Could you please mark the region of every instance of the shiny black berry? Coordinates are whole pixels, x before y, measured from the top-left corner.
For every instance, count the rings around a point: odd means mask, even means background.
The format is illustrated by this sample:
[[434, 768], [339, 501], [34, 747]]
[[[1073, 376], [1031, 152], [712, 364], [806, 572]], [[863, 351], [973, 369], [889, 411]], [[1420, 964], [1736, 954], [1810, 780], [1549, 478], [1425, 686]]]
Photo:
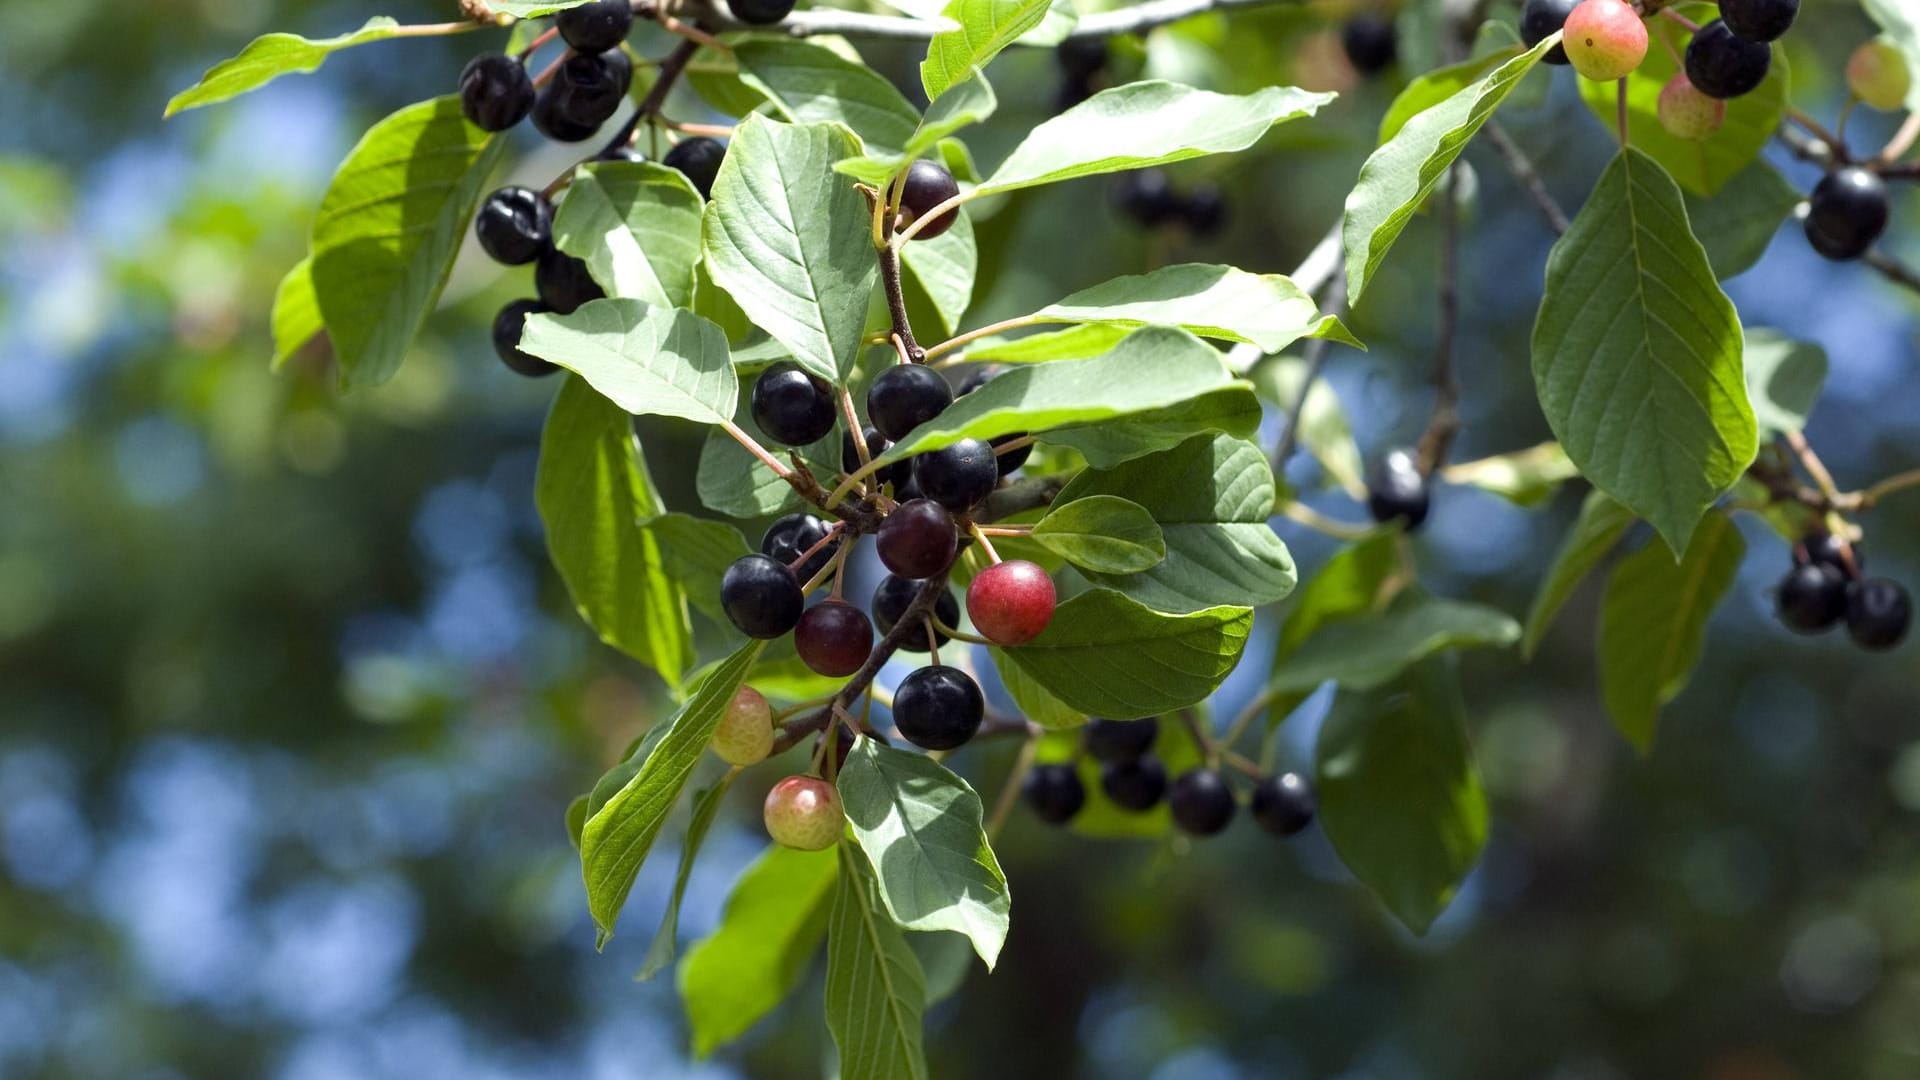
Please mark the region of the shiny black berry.
[[[1808, 536], [1804, 542], [1808, 561], [1830, 566], [1849, 577], [1856, 577], [1865, 567], [1863, 544], [1859, 541], [1852, 541], [1844, 550], [1840, 539], [1829, 531]], [[1851, 557], [1850, 564], [1847, 556], [1850, 551]]]
[[590, 2], [559, 12], [554, 22], [561, 36], [570, 47], [580, 53], [597, 54], [617, 47], [624, 41], [632, 25], [633, 13], [630, 0], [590, 0]]
[[1846, 612], [1849, 589], [1847, 579], [1838, 569], [1821, 563], [1808, 563], [1793, 567], [1776, 589], [1776, 612], [1782, 623], [1796, 632], [1807, 634], [1823, 632], [1837, 623]]
[[515, 58], [506, 54], [490, 53], [474, 57], [463, 69], [458, 83], [463, 113], [469, 122], [486, 131], [495, 132], [507, 130], [525, 118], [533, 108], [536, 93], [525, 67]]
[[1123, 810], [1141, 812], [1151, 809], [1160, 802], [1166, 793], [1168, 785], [1165, 767], [1157, 757], [1146, 756], [1133, 761], [1107, 763], [1102, 767], [1100, 776], [1102, 790], [1110, 801]]
[[1863, 648], [1875, 651], [1888, 650], [1898, 645], [1906, 636], [1911, 620], [1911, 605], [1909, 595], [1904, 587], [1890, 579], [1878, 578], [1854, 583], [1847, 598], [1846, 617], [1849, 632], [1854, 641]]
[[532, 113], [532, 121], [535, 127], [542, 135], [557, 142], [570, 143], [580, 142], [592, 137], [598, 130], [598, 124], [582, 124], [571, 119], [562, 110], [564, 99], [555, 93], [553, 87], [549, 87], [538, 94]]
[[886, 438], [897, 441], [903, 438], [917, 426], [939, 415], [951, 404], [953, 397], [950, 387], [939, 372], [920, 364], [895, 364], [880, 373], [869, 387], [866, 400], [869, 419]]
[[793, 569], [796, 579], [803, 585], [818, 576], [825, 568], [842, 541], [838, 540], [820, 548], [802, 564], [794, 566], [794, 561], [819, 545], [827, 536], [830, 528], [825, 521], [808, 513], [796, 512], [777, 519], [764, 533], [760, 546], [760, 552]]
[[794, 10], [796, 0], [728, 0], [728, 6], [735, 17], [741, 22], [753, 25], [771, 25], [784, 19]]
[[900, 504], [882, 522], [875, 536], [876, 551], [881, 561], [891, 573], [905, 578], [924, 579], [947, 570], [957, 550], [958, 532], [949, 509], [932, 500], [923, 498]]
[[555, 107], [572, 124], [597, 128], [615, 113], [624, 99], [631, 81], [632, 68], [630, 59], [619, 49], [598, 53], [576, 53], [562, 62], [549, 91], [556, 99]]
[[1220, 772], [1204, 768], [1195, 768], [1184, 773], [1175, 779], [1169, 788], [1167, 798], [1173, 821], [1184, 831], [1195, 836], [1211, 836], [1222, 832], [1232, 820], [1236, 806], [1231, 789]]
[[946, 447], [919, 455], [915, 459], [915, 481], [923, 495], [957, 513], [967, 511], [990, 495], [999, 480], [999, 467], [992, 445], [982, 440], [969, 438], [960, 440]]
[[1412, 451], [1403, 448], [1389, 451], [1369, 470], [1367, 499], [1369, 514], [1379, 523], [1399, 522], [1409, 532], [1419, 529], [1428, 516], [1430, 501], [1428, 480], [1422, 472]]
[[1140, 758], [1151, 750], [1157, 736], [1159, 722], [1152, 718], [1137, 720], [1118, 720], [1095, 718], [1088, 721], [1083, 730], [1084, 747], [1091, 756], [1104, 762], [1130, 762]]
[[1217, 185], [1208, 183], [1195, 186], [1182, 201], [1182, 217], [1190, 233], [1197, 237], [1212, 236], [1222, 228], [1226, 220], [1226, 204], [1223, 195]]
[[1352, 66], [1362, 74], [1374, 74], [1391, 65], [1396, 57], [1397, 37], [1394, 26], [1389, 20], [1370, 14], [1361, 14], [1347, 21], [1343, 29], [1341, 43]]
[[775, 441], [790, 446], [807, 446], [826, 436], [833, 428], [836, 418], [832, 388], [824, 381], [806, 372], [793, 362], [783, 361], [767, 367], [756, 380], [751, 396], [751, 411], [756, 423], [766, 435]]
[[1067, 823], [1080, 812], [1086, 801], [1086, 792], [1074, 765], [1061, 763], [1034, 766], [1023, 783], [1022, 794], [1027, 804], [1042, 821], [1057, 825]]
[[1182, 210], [1182, 201], [1174, 191], [1167, 175], [1159, 169], [1143, 169], [1125, 173], [1115, 182], [1114, 197], [1116, 207], [1125, 215], [1144, 227], [1152, 228], [1176, 220]]
[[1719, 7], [1721, 18], [1733, 34], [1749, 42], [1770, 42], [1779, 38], [1792, 26], [1799, 9], [1799, 0], [1721, 0]]
[[930, 750], [950, 750], [965, 744], [978, 730], [984, 714], [984, 698], [975, 681], [960, 669], [943, 665], [933, 665], [914, 670], [896, 688], [892, 713], [895, 724], [902, 736], [919, 747]]
[[[882, 581], [873, 595], [871, 611], [877, 629], [883, 635], [889, 633], [910, 606], [923, 582], [888, 574]], [[960, 619], [959, 603], [950, 590], [943, 590], [933, 606], [937, 622], [950, 627], [957, 627]], [[899, 647], [906, 650], [923, 653], [928, 651], [927, 635], [923, 631], [907, 634]], [[947, 635], [935, 630], [935, 646], [944, 646], [950, 639]]]
[[480, 247], [495, 261], [508, 265], [521, 265], [534, 261], [551, 248], [553, 210], [550, 202], [539, 192], [522, 186], [508, 186], [497, 190], [487, 197], [476, 215], [474, 229]]
[[672, 147], [662, 159], [662, 163], [683, 173], [703, 198], [711, 198], [712, 188], [726, 153], [725, 145], [711, 138], [694, 137], [684, 140]]
[[[909, 166], [902, 186], [900, 206], [903, 228], [960, 193], [958, 183], [948, 170], [929, 160], [919, 159]], [[957, 219], [959, 211], [956, 207], [929, 221], [913, 235], [916, 240], [930, 239], [946, 232]]]
[[729, 619], [742, 632], [757, 639], [771, 639], [779, 637], [794, 629], [803, 614], [804, 600], [800, 584], [784, 565], [764, 555], [751, 554], [736, 559], [723, 574], [721, 585], [721, 604]]
[[[1523, 41], [1529, 49], [1563, 28], [1565, 21], [1579, 0], [1526, 0], [1522, 8], [1520, 28]], [[1562, 46], [1556, 45], [1543, 56], [1545, 62], [1558, 65], [1567, 65], [1569, 60]]]
[[1297, 774], [1290, 772], [1261, 780], [1254, 788], [1251, 801], [1251, 815], [1259, 826], [1266, 831], [1283, 837], [1297, 834], [1311, 823], [1317, 808], [1317, 802], [1307, 781]]
[[585, 303], [604, 297], [605, 293], [593, 279], [584, 261], [555, 249], [550, 249], [539, 257], [535, 272], [535, 282], [538, 295], [554, 312], [563, 315], [570, 314]]
[[1711, 97], [1725, 99], [1741, 96], [1757, 88], [1765, 78], [1770, 67], [1771, 49], [1768, 45], [1745, 40], [1735, 35], [1722, 20], [1715, 19], [1695, 33], [1686, 50], [1684, 64], [1686, 76], [1696, 89]]
[[510, 302], [499, 311], [492, 325], [492, 338], [496, 354], [507, 367], [520, 374], [535, 377], [551, 374], [558, 369], [555, 365], [522, 351], [519, 346], [526, 316], [547, 310], [539, 301], [522, 299]]
[[1804, 227], [1809, 244], [1820, 254], [1830, 259], [1845, 260], [1857, 258], [1870, 249], [1886, 227], [1889, 215], [1888, 197], [1884, 183], [1876, 173], [1857, 167], [1844, 167], [1828, 174], [1817, 184], [1810, 196]]

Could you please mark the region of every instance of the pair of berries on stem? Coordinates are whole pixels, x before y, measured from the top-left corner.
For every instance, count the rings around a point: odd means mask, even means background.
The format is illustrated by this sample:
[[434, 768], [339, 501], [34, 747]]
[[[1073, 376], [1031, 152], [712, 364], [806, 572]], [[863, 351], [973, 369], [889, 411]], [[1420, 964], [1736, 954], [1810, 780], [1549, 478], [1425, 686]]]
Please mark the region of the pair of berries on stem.
[[1891, 579], [1863, 577], [1864, 557], [1859, 543], [1848, 543], [1826, 531], [1809, 537], [1795, 548], [1795, 564], [1775, 590], [1776, 611], [1782, 623], [1799, 634], [1821, 634], [1844, 621], [1855, 644], [1872, 652], [1892, 649], [1905, 639], [1911, 622], [1911, 600], [1905, 588]]
[[[783, 846], [808, 851], [823, 850], [838, 842], [844, 830], [844, 816], [836, 788], [830, 783], [815, 776], [797, 775], [784, 778], [770, 790], [763, 804], [763, 821], [771, 837]], [[750, 685], [738, 688], [717, 723], [709, 745], [717, 756], [738, 769], [764, 762], [775, 747], [775, 717], [769, 701]]]

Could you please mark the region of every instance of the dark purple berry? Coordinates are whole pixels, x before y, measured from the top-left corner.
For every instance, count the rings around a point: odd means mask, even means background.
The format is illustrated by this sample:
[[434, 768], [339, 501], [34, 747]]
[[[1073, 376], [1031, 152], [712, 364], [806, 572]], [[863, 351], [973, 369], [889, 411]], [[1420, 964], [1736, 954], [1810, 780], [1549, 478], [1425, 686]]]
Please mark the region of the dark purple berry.
[[859, 670], [870, 654], [873, 640], [873, 628], [866, 614], [845, 601], [828, 599], [807, 610], [801, 617], [794, 631], [795, 649], [804, 664], [818, 674], [830, 677], [848, 677]]
[[1831, 628], [1843, 617], [1847, 609], [1848, 583], [1844, 575], [1833, 567], [1819, 563], [1807, 563], [1793, 567], [1776, 589], [1776, 612], [1782, 623], [1794, 631], [1805, 634], [1819, 633]]
[[572, 124], [597, 128], [612, 116], [625, 98], [631, 79], [631, 61], [622, 51], [615, 49], [599, 53], [576, 53], [563, 61], [549, 89], [556, 100], [554, 107]]
[[1181, 201], [1174, 191], [1167, 175], [1159, 169], [1143, 169], [1125, 173], [1115, 182], [1114, 197], [1116, 207], [1125, 215], [1143, 227], [1152, 228], [1175, 220], [1181, 212]]
[[1393, 449], [1383, 456], [1369, 472], [1367, 501], [1369, 513], [1379, 523], [1400, 522], [1406, 531], [1411, 532], [1419, 528], [1427, 518], [1430, 504], [1430, 495], [1427, 477], [1422, 472], [1412, 451], [1405, 449]]
[[[949, 171], [930, 160], [920, 159], [909, 166], [901, 190], [900, 210], [903, 228], [959, 194], [958, 183]], [[929, 221], [913, 235], [916, 240], [931, 239], [948, 231], [957, 219], [959, 211], [957, 206]]]
[[826, 538], [830, 528], [826, 522], [808, 513], [797, 512], [782, 517], [774, 522], [763, 535], [760, 547], [762, 553], [793, 569], [796, 579], [804, 586], [824, 570], [842, 541], [838, 540], [819, 548], [805, 563], [795, 566], [791, 565]]
[[630, 0], [590, 0], [590, 2], [559, 12], [554, 21], [560, 35], [570, 47], [579, 53], [598, 54], [618, 47], [627, 36], [633, 21], [633, 12]]
[[483, 203], [475, 218], [475, 235], [482, 249], [495, 261], [507, 265], [521, 265], [532, 262], [551, 248], [553, 208], [546, 197], [537, 191], [522, 186], [507, 186], [493, 192]]
[[1174, 822], [1184, 831], [1195, 836], [1211, 836], [1222, 832], [1232, 820], [1236, 806], [1231, 789], [1219, 772], [1204, 768], [1195, 768], [1184, 773], [1174, 780], [1168, 791], [1168, 803]]
[[1894, 648], [1905, 638], [1911, 621], [1911, 607], [1909, 595], [1903, 586], [1887, 578], [1862, 580], [1851, 587], [1847, 599], [1846, 618], [1850, 635], [1859, 646], [1872, 651], [1882, 651]]
[[965, 512], [990, 495], [999, 480], [999, 469], [992, 445], [980, 439], [962, 439], [946, 447], [919, 455], [915, 459], [915, 480], [923, 495], [957, 513]]
[[892, 574], [911, 579], [924, 579], [945, 571], [952, 562], [958, 546], [958, 532], [949, 509], [929, 499], [919, 499], [898, 505], [882, 522], [876, 534], [876, 551], [881, 561]]
[[804, 600], [800, 584], [785, 566], [764, 555], [751, 554], [736, 559], [723, 574], [721, 585], [721, 604], [730, 621], [742, 632], [753, 638], [770, 639], [779, 637], [794, 629], [803, 614]]
[[1730, 31], [1746, 41], [1762, 43], [1777, 40], [1792, 26], [1799, 9], [1799, 0], [1720, 0], [1720, 15]]
[[1182, 215], [1189, 232], [1198, 237], [1206, 237], [1216, 234], [1225, 223], [1227, 211], [1224, 197], [1217, 185], [1209, 183], [1195, 186], [1186, 196], [1182, 203]]
[[1391, 21], [1372, 14], [1361, 14], [1348, 20], [1343, 29], [1342, 42], [1345, 53], [1353, 67], [1362, 74], [1374, 74], [1390, 66], [1396, 58], [1397, 34]]
[[[1546, 38], [1563, 29], [1567, 17], [1580, 0], [1525, 0], [1521, 15], [1521, 36], [1527, 48], [1531, 49]], [[1556, 45], [1544, 55], [1543, 60], [1550, 64], [1567, 65], [1569, 60], [1562, 46]]]
[[598, 130], [598, 124], [582, 124], [571, 119], [562, 111], [563, 99], [550, 86], [538, 94], [532, 113], [532, 121], [536, 129], [547, 138], [564, 143], [577, 143], [591, 138]]
[[771, 25], [779, 22], [791, 14], [795, 6], [795, 0], [728, 0], [728, 7], [739, 21], [752, 25]]
[[1828, 259], [1843, 260], [1858, 258], [1871, 248], [1886, 227], [1889, 216], [1889, 204], [1885, 184], [1878, 175], [1864, 168], [1844, 167], [1828, 174], [1818, 183], [1811, 194], [1804, 229], [1810, 245]]
[[555, 365], [522, 351], [519, 346], [526, 316], [548, 310], [539, 301], [522, 299], [510, 302], [499, 311], [492, 325], [492, 337], [496, 354], [507, 367], [519, 374], [534, 377], [551, 374], [558, 369]]
[[[1808, 561], [1833, 567], [1849, 578], [1856, 577], [1865, 567], [1863, 545], [1860, 541], [1852, 541], [1843, 548], [1842, 541], [1831, 532], [1820, 532], [1806, 538], [1804, 542]], [[1851, 563], [1847, 558], [1849, 551], [1851, 555]]]
[[1101, 787], [1108, 799], [1121, 809], [1136, 812], [1151, 810], [1165, 795], [1168, 785], [1165, 767], [1157, 757], [1146, 756], [1133, 761], [1106, 763], [1101, 770]]
[[1151, 750], [1157, 736], [1158, 724], [1157, 719], [1123, 720], [1093, 718], [1083, 727], [1083, 740], [1087, 752], [1096, 759], [1110, 763], [1135, 761]]
[[536, 93], [525, 67], [514, 57], [496, 52], [475, 56], [463, 69], [458, 83], [464, 117], [477, 127], [490, 132], [504, 131], [518, 124], [533, 109]]
[[1757, 88], [1768, 74], [1772, 49], [1766, 44], [1747, 41], [1735, 35], [1722, 20], [1716, 19], [1695, 32], [1686, 50], [1684, 64], [1686, 76], [1696, 89], [1710, 97], [1725, 99], [1741, 96]]
[[952, 750], [964, 744], [978, 731], [984, 715], [984, 697], [973, 679], [960, 669], [943, 665], [932, 665], [915, 670], [902, 680], [895, 692], [892, 712], [895, 724], [902, 736], [919, 747], [929, 750]]
[[1260, 781], [1252, 791], [1251, 816], [1266, 832], [1285, 837], [1297, 834], [1309, 825], [1316, 812], [1317, 804], [1310, 786], [1299, 774], [1289, 772]]
[[555, 249], [550, 249], [539, 257], [535, 272], [536, 289], [542, 301], [557, 314], [570, 314], [584, 304], [604, 297], [605, 293], [592, 277], [584, 261]]
[[[923, 582], [888, 574], [876, 589], [871, 604], [871, 611], [878, 631], [883, 635], [890, 633], [900, 618], [906, 613]], [[934, 605], [934, 614], [938, 622], [949, 627], [957, 627], [960, 619], [959, 603], [950, 590], [943, 589]], [[924, 631], [906, 635], [900, 646], [904, 650], [923, 653], [928, 651], [928, 640]], [[945, 645], [950, 639], [945, 633], [935, 630], [934, 635], [936, 647]]]
[[725, 145], [711, 138], [693, 137], [684, 140], [672, 147], [662, 158], [662, 164], [684, 174], [703, 198], [711, 198], [712, 188], [726, 153]]
[[887, 439], [899, 441], [919, 425], [938, 416], [951, 404], [953, 397], [951, 389], [941, 374], [922, 364], [894, 364], [882, 371], [868, 388], [866, 403], [870, 421]]
[[793, 362], [783, 361], [767, 367], [756, 380], [751, 396], [751, 411], [757, 426], [774, 441], [790, 446], [808, 446], [830, 433], [836, 420], [833, 390], [825, 381], [808, 373]]
[[1055, 59], [1061, 73], [1069, 78], [1090, 79], [1105, 68], [1108, 58], [1108, 44], [1105, 37], [1091, 37], [1069, 38], [1058, 45], [1055, 50]]
[[1032, 768], [1023, 784], [1022, 793], [1024, 799], [1037, 816], [1046, 823], [1058, 825], [1068, 823], [1085, 805], [1086, 791], [1073, 764], [1038, 764]]

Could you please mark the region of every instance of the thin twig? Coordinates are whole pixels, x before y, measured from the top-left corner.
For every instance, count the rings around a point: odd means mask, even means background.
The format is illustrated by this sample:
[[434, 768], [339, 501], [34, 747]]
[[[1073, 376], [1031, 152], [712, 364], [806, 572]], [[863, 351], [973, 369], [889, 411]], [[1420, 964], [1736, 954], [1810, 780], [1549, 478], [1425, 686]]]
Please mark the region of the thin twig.
[[[1287, 410], [1280, 436], [1271, 458], [1272, 470], [1276, 476], [1282, 476], [1287, 462], [1297, 448], [1300, 423], [1308, 400], [1315, 384], [1323, 372], [1332, 340], [1322, 337], [1309, 340], [1303, 352], [1306, 371], [1297, 397]], [[1320, 305], [1324, 312], [1344, 307], [1347, 293], [1347, 280], [1345, 274], [1336, 269], [1326, 295]]]
[[1449, 169], [1446, 187], [1439, 195], [1438, 213], [1441, 237], [1441, 253], [1437, 294], [1439, 311], [1432, 379], [1435, 390], [1435, 399], [1429, 422], [1417, 448], [1421, 472], [1429, 475], [1445, 461], [1448, 450], [1461, 425], [1458, 407], [1460, 389], [1454, 373], [1453, 356], [1458, 319], [1457, 253], [1458, 245], [1458, 211], [1456, 199], [1459, 168], [1457, 163]]
[[924, 580], [906, 609], [893, 627], [876, 645], [858, 671], [834, 696], [828, 705], [786, 722], [777, 735], [771, 756], [784, 752], [814, 732], [824, 729], [836, 708], [843, 708], [866, 690], [880, 669], [908, 637], [921, 629], [923, 620], [932, 612], [938, 599], [947, 590], [947, 574], [939, 574]]
[[1531, 162], [1500, 124], [1491, 120], [1482, 130], [1502, 158], [1510, 174], [1537, 206], [1555, 233], [1564, 234], [1570, 227], [1570, 222], [1565, 212], [1554, 199]]
[[910, 362], [924, 363], [928, 353], [915, 340], [907, 312], [901, 278], [901, 267], [898, 252], [892, 245], [883, 245], [878, 252], [879, 265], [888, 303], [893, 333], [900, 338], [899, 346]]
[[1017, 801], [1024, 782], [1034, 763], [1039, 738], [1030, 735], [1023, 743], [1013, 766], [1004, 782], [986, 827], [986, 833], [989, 840], [995, 838], [1009, 817]]

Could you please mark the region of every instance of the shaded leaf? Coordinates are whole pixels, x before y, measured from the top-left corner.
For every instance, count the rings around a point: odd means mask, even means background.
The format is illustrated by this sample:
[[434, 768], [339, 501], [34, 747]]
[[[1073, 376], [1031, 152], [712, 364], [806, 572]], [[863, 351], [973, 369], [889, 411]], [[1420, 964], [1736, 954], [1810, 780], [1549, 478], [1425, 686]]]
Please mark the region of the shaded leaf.
[[1564, 482], [1579, 476], [1578, 471], [1558, 443], [1549, 441], [1524, 450], [1446, 466], [1441, 471], [1442, 478], [1448, 483], [1474, 486], [1503, 497], [1521, 507], [1534, 506], [1552, 497]]
[[1507, 647], [1519, 639], [1522, 630], [1516, 622], [1497, 609], [1428, 595], [1415, 589], [1402, 593], [1386, 610], [1376, 615], [1343, 618], [1326, 623], [1274, 666], [1268, 688], [1277, 695], [1307, 694], [1329, 680], [1345, 689], [1370, 690], [1384, 685], [1418, 662], [1440, 651], [1479, 647]]
[[1119, 277], [1075, 293], [1039, 311], [1033, 317], [1036, 322], [1097, 322], [1129, 327], [1153, 325], [1176, 326], [1202, 337], [1257, 344], [1265, 352], [1275, 352], [1304, 336], [1325, 336], [1357, 344], [1335, 317], [1321, 315], [1312, 298], [1282, 274], [1253, 274], [1230, 266], [1180, 263], [1140, 275]]
[[901, 152], [920, 125], [919, 111], [880, 73], [828, 46], [811, 41], [768, 37], [745, 37], [734, 44], [734, 58], [744, 82], [765, 95], [783, 117], [801, 125], [835, 121], [855, 132], [869, 152]]
[[1088, 570], [1125, 574], [1146, 570], [1166, 557], [1167, 550], [1161, 528], [1144, 506], [1113, 495], [1091, 495], [1069, 501], [1056, 500], [1050, 512], [1035, 525], [1032, 538], [1074, 564]]
[[1714, 273], [1721, 280], [1736, 276], [1752, 266], [1761, 258], [1783, 222], [1792, 214], [1803, 196], [1763, 159], [1756, 159], [1727, 180], [1711, 198], [1688, 193], [1685, 198], [1687, 212], [1695, 237], [1701, 242]]
[[722, 800], [736, 772], [728, 770], [714, 785], [696, 795], [694, 808], [682, 846], [678, 870], [666, 910], [636, 976], [637, 981], [648, 981], [673, 964], [676, 957], [679, 916], [690, 874]]
[[276, 370], [316, 336], [325, 332], [312, 282], [310, 260], [305, 258], [289, 270], [277, 288], [270, 319], [274, 348], [273, 366]]
[[804, 852], [777, 846], [770, 846], [740, 877], [727, 901], [715, 932], [689, 950], [678, 971], [678, 983], [692, 1034], [694, 1055], [702, 1058], [742, 1034], [795, 991], [825, 933], [838, 879], [836, 852]]
[[1114, 590], [1096, 587], [1060, 603], [1047, 629], [1029, 645], [1003, 650], [1003, 654], [1062, 703], [1085, 714], [1127, 719], [1156, 715], [1193, 704], [1211, 695], [1237, 663], [1252, 624], [1251, 608], [1226, 605], [1181, 615], [1160, 613]]
[[682, 172], [652, 163], [600, 162], [578, 168], [552, 221], [554, 242], [563, 252], [585, 259], [593, 277], [610, 296], [636, 300], [658, 307], [686, 307], [692, 303], [695, 266], [700, 260], [701, 198]]
[[843, 842], [838, 849], [839, 874], [828, 928], [828, 962], [825, 991], [827, 1022], [839, 1052], [841, 1080], [925, 1080], [928, 1075], [923, 1049], [921, 1025], [926, 993], [925, 978], [918, 961], [878, 899], [873, 872], [859, 848]]
[[1563, 541], [1533, 601], [1526, 622], [1522, 645], [1523, 656], [1531, 658], [1562, 607], [1580, 582], [1606, 558], [1636, 520], [1631, 512], [1600, 491], [1589, 493], [1574, 524]]
[[1770, 432], [1796, 432], [1801, 430], [1819, 398], [1828, 370], [1826, 351], [1817, 344], [1795, 340], [1769, 328], [1749, 328], [1745, 337], [1745, 372], [1751, 401], [1758, 426]]

